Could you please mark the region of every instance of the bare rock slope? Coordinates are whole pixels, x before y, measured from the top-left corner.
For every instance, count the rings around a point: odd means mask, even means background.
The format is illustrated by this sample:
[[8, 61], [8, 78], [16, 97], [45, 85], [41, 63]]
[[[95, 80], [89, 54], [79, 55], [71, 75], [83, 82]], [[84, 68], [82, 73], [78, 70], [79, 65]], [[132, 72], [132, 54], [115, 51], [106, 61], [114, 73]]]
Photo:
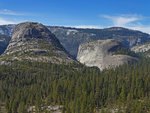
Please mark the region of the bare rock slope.
[[146, 43], [135, 46], [131, 48], [131, 51], [134, 51], [136, 53], [141, 53], [143, 56], [150, 57], [150, 42], [146, 42]]
[[146, 52], [150, 50], [150, 42], [147, 42], [147, 43], [135, 46], [131, 48], [131, 50], [137, 53]]
[[86, 43], [80, 45], [79, 48], [77, 58], [77, 60], [86, 65], [91, 67], [92, 66], [96, 66], [101, 70], [105, 69], [106, 68], [110, 68], [115, 67], [121, 65], [125, 63], [133, 62], [137, 60], [137, 58], [130, 56], [126, 54], [122, 54], [117, 53], [118, 50], [122, 48], [123, 48], [121, 43], [113, 39], [109, 39], [105, 40], [99, 40]]
[[19, 61], [26, 60], [36, 61], [43, 62], [62, 63], [64, 62], [69, 63], [74, 61], [64, 48], [60, 43], [59, 41], [55, 36], [55, 35], [50, 32], [47, 27], [43, 25], [38, 23], [28, 22], [23, 22], [25, 23], [17, 24], [12, 33], [12, 37], [10, 42], [6, 50], [2, 56], [1, 55], [1, 60], [6, 62], [6, 61], [8, 62], [16, 60], [21, 60]]

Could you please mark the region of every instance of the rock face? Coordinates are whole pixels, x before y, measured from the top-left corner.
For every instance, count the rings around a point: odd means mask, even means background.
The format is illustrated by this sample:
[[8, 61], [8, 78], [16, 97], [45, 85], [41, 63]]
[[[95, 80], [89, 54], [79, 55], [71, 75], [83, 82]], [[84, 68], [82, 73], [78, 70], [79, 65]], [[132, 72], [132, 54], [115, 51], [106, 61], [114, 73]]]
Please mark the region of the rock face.
[[55, 35], [50, 32], [47, 28], [47, 27], [41, 24], [37, 23], [29, 22], [24, 22], [26, 23], [17, 24], [12, 33], [12, 37], [10, 42], [6, 50], [2, 56], [2, 58], [3, 60], [5, 57], [5, 61], [22, 60], [29, 60], [43, 62], [47, 62], [58, 63], [67, 62], [65, 63], [73, 62], [73, 60], [60, 43], [58, 39], [55, 36]]
[[80, 45], [79, 48], [77, 58], [77, 60], [86, 65], [92, 67], [92, 66], [96, 66], [101, 70], [105, 69], [106, 68], [110, 68], [115, 67], [121, 65], [125, 63], [134, 62], [138, 59], [129, 55], [119, 54], [114, 53], [119, 49], [123, 47], [121, 43], [115, 40], [111, 39], [106, 39], [108, 40], [99, 40], [86, 43]]

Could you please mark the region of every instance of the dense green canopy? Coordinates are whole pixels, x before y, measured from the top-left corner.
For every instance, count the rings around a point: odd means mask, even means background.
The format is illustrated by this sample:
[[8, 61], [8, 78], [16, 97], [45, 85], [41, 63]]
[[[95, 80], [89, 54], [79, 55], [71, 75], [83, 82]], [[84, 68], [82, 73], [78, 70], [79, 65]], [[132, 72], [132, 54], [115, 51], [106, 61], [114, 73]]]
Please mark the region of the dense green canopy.
[[125, 65], [118, 67], [115, 69], [105, 70], [101, 72], [96, 68], [88, 68], [80, 64], [74, 63], [69, 65], [61, 64], [60, 65], [48, 63], [28, 62], [29, 61], [20, 62], [16, 62], [17, 65], [9, 66], [0, 66], [0, 102], [5, 105], [8, 113], [26, 113], [29, 106], [35, 105], [38, 112], [41, 112], [41, 106], [56, 105], [63, 105], [62, 111], [66, 113], [95, 113], [99, 108], [103, 112], [109, 113], [107, 112], [110, 110], [118, 109], [118, 112], [135, 113], [146, 113], [150, 112], [150, 59], [142, 59], [137, 63], [133, 65]]

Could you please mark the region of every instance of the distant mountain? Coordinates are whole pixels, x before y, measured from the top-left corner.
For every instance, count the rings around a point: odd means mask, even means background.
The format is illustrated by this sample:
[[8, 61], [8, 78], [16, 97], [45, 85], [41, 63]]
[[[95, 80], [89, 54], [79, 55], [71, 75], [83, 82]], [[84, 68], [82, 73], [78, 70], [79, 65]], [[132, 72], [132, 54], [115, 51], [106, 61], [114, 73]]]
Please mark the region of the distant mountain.
[[0, 28], [0, 54], [2, 54], [4, 52], [8, 45], [11, 38], [11, 34], [13, 29], [15, 25], [1, 25]]
[[[93, 41], [94, 40], [111, 39], [115, 39], [121, 41], [123, 44], [125, 46], [129, 48], [130, 48], [139, 44], [142, 44], [150, 40], [150, 35], [142, 32], [128, 29], [119, 27], [115, 27], [103, 29], [86, 29], [72, 28], [68, 27], [52, 26], [47, 26], [50, 31], [58, 38], [60, 42], [68, 52], [76, 58], [78, 51], [78, 49], [79, 45], [85, 42]], [[11, 32], [15, 25], [2, 25], [4, 26], [0, 26], [0, 34], [6, 35], [9, 36], [11, 35]], [[8, 46], [6, 45], [7, 46], [3, 48], [5, 48]], [[3, 52], [2, 50], [1, 54]]]
[[11, 34], [15, 26], [14, 24], [11, 24], [7, 25], [0, 25], [0, 35], [12, 36], [11, 35]]
[[60, 63], [67, 63], [72, 62], [74, 61], [64, 48], [60, 43], [58, 39], [55, 36], [55, 35], [50, 32], [47, 28], [47, 27], [41, 24], [37, 23], [29, 22], [24, 22], [26, 23], [17, 24], [12, 33], [12, 37], [8, 46], [3, 55], [1, 55], [1, 60], [5, 62], [3, 63], [10, 63], [11, 61], [18, 60], [20, 61], [27, 60], [42, 62]]
[[108, 39], [104, 40], [99, 40], [85, 43], [80, 45], [79, 48], [78, 54], [77, 56], [77, 60], [86, 65], [92, 67], [92, 66], [96, 66], [101, 70], [105, 69], [106, 68], [113, 68], [117, 66], [121, 65], [125, 63], [129, 63], [134, 62], [138, 60], [135, 56], [135, 54], [132, 54], [132, 53], [129, 49], [124, 47], [121, 43], [113, 39]]
[[61, 43], [70, 53], [72, 55], [75, 57], [76, 57], [78, 50], [79, 45], [85, 42], [88, 42], [93, 40], [106, 39], [115, 39], [122, 42], [124, 46], [130, 48], [139, 44], [145, 43], [146, 42], [150, 40], [150, 35], [142, 32], [128, 29], [119, 27], [115, 27], [103, 29], [79, 29], [75, 28], [57, 27], [49, 26], [50, 31], [55, 34], [58, 39], [59, 39]]
[[5, 50], [8, 45], [11, 38], [9, 37], [11, 36], [5, 35], [0, 35], [0, 54], [2, 54]]

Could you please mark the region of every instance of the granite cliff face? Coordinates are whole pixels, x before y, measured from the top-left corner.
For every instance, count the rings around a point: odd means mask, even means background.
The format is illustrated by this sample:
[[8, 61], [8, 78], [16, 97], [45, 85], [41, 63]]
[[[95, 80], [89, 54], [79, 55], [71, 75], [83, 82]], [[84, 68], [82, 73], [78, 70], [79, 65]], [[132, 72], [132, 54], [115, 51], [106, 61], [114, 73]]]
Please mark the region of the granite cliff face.
[[86, 65], [92, 67], [92, 66], [96, 66], [101, 70], [105, 69], [106, 68], [110, 68], [115, 67], [121, 65], [125, 63], [134, 62], [138, 59], [127, 54], [125, 54], [117, 52], [117, 51], [121, 50], [125, 50], [121, 48], [124, 48], [121, 43], [115, 40], [111, 39], [106, 39], [108, 40], [99, 40], [86, 43], [80, 45], [79, 48], [77, 58], [77, 60]]
[[50, 32], [47, 28], [47, 27], [41, 24], [37, 23], [29, 22], [24, 22], [26, 23], [17, 24], [12, 33], [12, 37], [10, 42], [7, 48], [2, 56], [1, 55], [1, 60], [9, 62], [9, 61], [20, 60], [29, 60], [33, 61], [46, 62], [58, 63], [67, 62], [65, 63], [73, 62], [73, 60], [60, 43], [58, 39], [55, 36], [55, 35]]

